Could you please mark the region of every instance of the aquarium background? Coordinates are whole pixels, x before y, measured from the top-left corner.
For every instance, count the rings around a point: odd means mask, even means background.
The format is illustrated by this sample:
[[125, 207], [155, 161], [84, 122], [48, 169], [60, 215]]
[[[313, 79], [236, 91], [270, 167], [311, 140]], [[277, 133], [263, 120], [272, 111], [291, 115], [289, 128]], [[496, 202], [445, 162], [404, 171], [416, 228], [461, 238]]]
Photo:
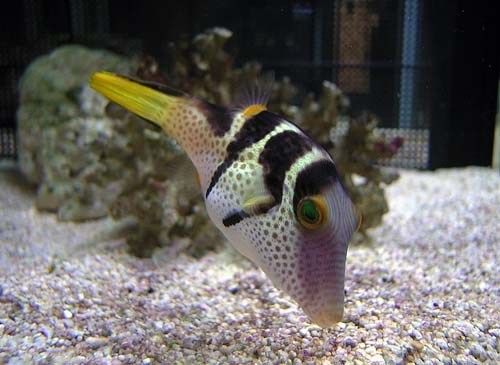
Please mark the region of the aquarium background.
[[262, 63], [265, 70], [274, 70], [277, 78], [287, 75], [301, 88], [300, 99], [308, 91], [319, 92], [323, 80], [334, 81], [349, 98], [354, 113], [366, 110], [378, 115], [380, 131], [389, 137], [400, 136], [406, 141], [404, 147], [389, 164], [401, 167], [427, 168], [491, 164], [498, 77], [498, 28], [494, 6], [487, 6], [487, 2], [441, 2], [410, 0], [262, 1], [174, 1], [64, 0], [46, 1], [27, 0], [11, 3], [8, 10], [0, 14], [1, 39], [0, 48], [0, 157], [16, 157], [15, 130], [18, 101], [17, 82], [32, 59], [64, 44], [77, 43], [96, 48], [105, 48], [127, 55], [147, 54], [155, 57], [163, 64], [168, 64], [170, 44], [184, 37], [189, 39], [208, 28], [216, 26], [229, 28], [234, 34], [228, 47], [239, 65], [252, 59]]

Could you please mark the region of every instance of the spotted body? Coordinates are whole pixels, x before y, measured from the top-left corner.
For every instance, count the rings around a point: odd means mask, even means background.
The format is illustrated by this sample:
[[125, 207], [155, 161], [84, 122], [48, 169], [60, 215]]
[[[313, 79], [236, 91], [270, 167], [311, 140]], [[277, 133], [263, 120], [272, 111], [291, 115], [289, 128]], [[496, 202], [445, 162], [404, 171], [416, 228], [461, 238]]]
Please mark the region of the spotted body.
[[131, 111], [163, 128], [166, 133], [175, 139], [186, 152], [196, 167], [209, 216], [235, 248], [259, 266], [269, 277], [275, 285], [289, 294], [314, 322], [324, 327], [330, 326], [342, 319], [344, 302], [344, 277], [347, 246], [358, 220], [355, 208], [344, 190], [331, 156], [293, 123], [268, 111], [263, 104], [252, 104], [235, 111], [200, 100], [159, 85], [102, 72], [93, 75], [91, 85], [95, 90]]

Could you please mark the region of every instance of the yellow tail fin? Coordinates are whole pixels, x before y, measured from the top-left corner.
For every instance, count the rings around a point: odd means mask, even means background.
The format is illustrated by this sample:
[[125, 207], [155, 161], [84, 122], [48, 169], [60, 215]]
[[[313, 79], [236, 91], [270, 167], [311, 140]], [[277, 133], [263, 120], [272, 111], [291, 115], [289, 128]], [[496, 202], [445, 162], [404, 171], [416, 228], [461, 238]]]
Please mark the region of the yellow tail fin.
[[112, 101], [120, 105], [143, 118], [153, 122], [164, 128], [167, 120], [167, 114], [172, 107], [180, 101], [179, 97], [166, 94], [146, 85], [141, 84], [140, 82], [134, 81], [125, 77], [107, 72], [96, 72], [91, 76], [90, 86], [95, 90]]

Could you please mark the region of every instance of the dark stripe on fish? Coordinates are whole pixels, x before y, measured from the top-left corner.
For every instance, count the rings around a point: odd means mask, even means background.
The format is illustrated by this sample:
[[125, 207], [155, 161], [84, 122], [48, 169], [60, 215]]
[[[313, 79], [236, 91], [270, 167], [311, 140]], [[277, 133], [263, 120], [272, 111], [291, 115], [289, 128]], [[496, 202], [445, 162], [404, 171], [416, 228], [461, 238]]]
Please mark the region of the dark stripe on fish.
[[246, 212], [242, 211], [239, 211], [228, 214], [225, 218], [223, 218], [222, 222], [225, 227], [228, 227], [237, 224], [249, 216]]
[[227, 152], [226, 158], [217, 168], [212, 177], [206, 192], [206, 197], [207, 197], [220, 178], [229, 167], [238, 159], [239, 155], [242, 151], [260, 140], [276, 128], [276, 126], [283, 122], [282, 118], [274, 114], [267, 111], [262, 111], [262, 112], [246, 120], [239, 131], [235, 135], [234, 139], [229, 144], [226, 150]]
[[211, 127], [212, 131], [216, 136], [220, 137], [224, 136], [226, 132], [230, 129], [234, 117], [232, 113], [227, 108], [220, 106], [204, 101], [200, 100], [196, 100], [195, 105], [206, 118], [208, 123]]
[[188, 95], [184, 93], [183, 92], [165, 85], [163, 84], [158, 83], [150, 81], [146, 81], [127, 76], [119, 75], [121, 77], [128, 80], [139, 84], [152, 89], [156, 90], [165, 94], [177, 97], [184, 97]]
[[275, 135], [267, 141], [259, 157], [259, 163], [263, 166], [264, 176], [264, 181], [268, 189], [274, 197], [274, 205], [280, 204], [282, 199], [283, 189], [286, 173], [297, 160], [308, 152], [312, 150], [313, 142], [305, 135], [297, 132], [288, 130]]
[[304, 168], [297, 176], [294, 189], [293, 206], [294, 212], [296, 215], [296, 209], [299, 202], [303, 197], [318, 194], [325, 188], [337, 182], [340, 182], [338, 173], [332, 160], [320, 160], [310, 164], [310, 165]]

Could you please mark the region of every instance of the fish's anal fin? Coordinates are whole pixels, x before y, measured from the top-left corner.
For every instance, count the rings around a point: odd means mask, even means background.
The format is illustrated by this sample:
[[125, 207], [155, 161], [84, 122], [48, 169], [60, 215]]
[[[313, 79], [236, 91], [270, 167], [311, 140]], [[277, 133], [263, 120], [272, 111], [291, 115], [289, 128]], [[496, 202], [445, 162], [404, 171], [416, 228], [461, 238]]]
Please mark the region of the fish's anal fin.
[[358, 214], [357, 224], [355, 230], [355, 232], [359, 232], [361, 228], [363, 221], [363, 216], [361, 211], [358, 207], [357, 209], [357, 216]]
[[202, 187], [201, 185], [201, 181], [200, 176], [198, 171], [196, 171], [195, 174], [195, 181], [197, 186], [201, 189]]

